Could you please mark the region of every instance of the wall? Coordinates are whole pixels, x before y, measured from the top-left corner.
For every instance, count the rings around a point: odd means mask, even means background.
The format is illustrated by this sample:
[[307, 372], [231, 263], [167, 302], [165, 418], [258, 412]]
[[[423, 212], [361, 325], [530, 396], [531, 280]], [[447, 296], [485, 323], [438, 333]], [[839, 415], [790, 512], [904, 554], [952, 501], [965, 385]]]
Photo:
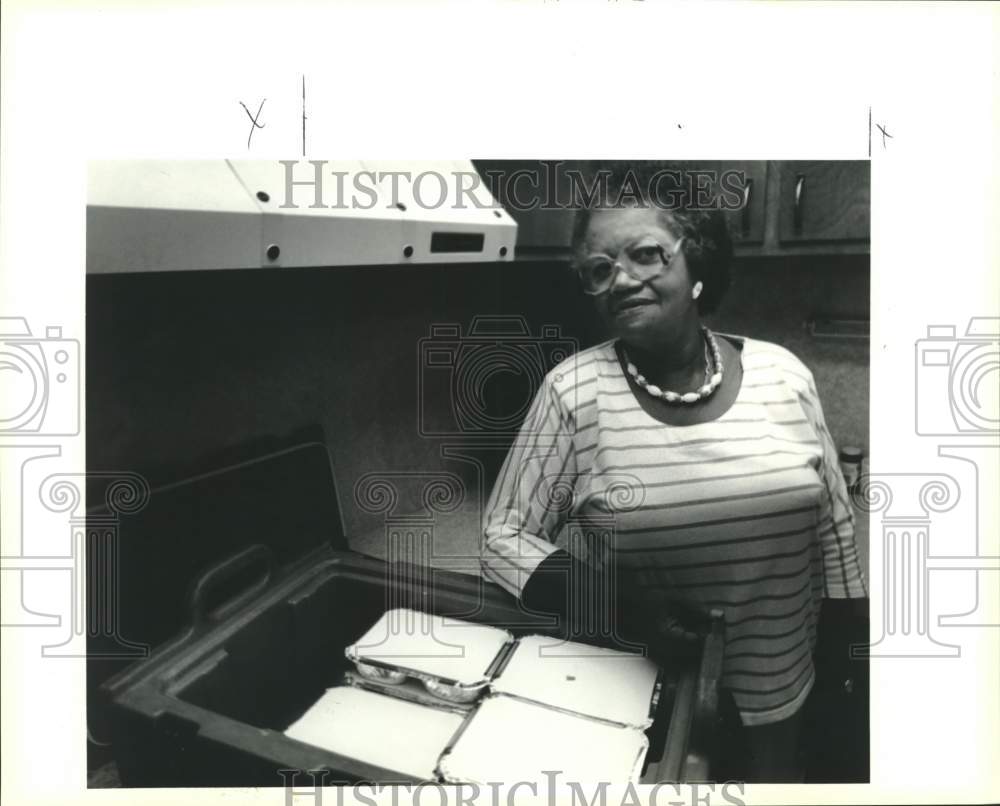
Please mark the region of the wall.
[[[315, 423], [324, 428], [334, 461], [349, 535], [367, 531], [381, 523], [349, 500], [355, 482], [367, 471], [424, 471], [456, 466], [439, 458], [441, 440], [420, 438], [417, 427], [419, 346], [434, 323], [458, 323], [467, 328], [472, 314], [521, 315], [536, 335], [543, 324], [560, 324], [563, 334], [585, 346], [602, 337], [564, 264], [525, 263], [521, 264], [237, 271], [130, 275], [91, 275], [87, 282], [87, 451], [90, 470], [135, 470], [163, 480], [195, 459], [267, 434], [281, 434]], [[806, 335], [802, 321], [816, 313], [867, 318], [868, 280], [867, 258], [856, 258], [743, 260], [734, 267], [734, 287], [712, 326], [788, 345], [813, 369], [835, 441], [868, 447], [868, 342], [823, 341]], [[486, 397], [494, 411], [509, 411], [531, 395], [528, 380], [508, 374]], [[451, 417], [447, 387], [438, 385], [429, 395], [428, 416], [438, 428]], [[401, 501], [399, 509], [418, 508], [419, 499]]]
[[[192, 460], [264, 434], [279, 434], [317, 423], [324, 428], [334, 461], [342, 497], [348, 498], [355, 482], [367, 471], [423, 471], [442, 467], [438, 440], [418, 436], [418, 348], [434, 323], [458, 323], [467, 329], [472, 314], [521, 314], [536, 334], [541, 323], [562, 322], [567, 333], [587, 339], [579, 298], [564, 267], [533, 265], [481, 265], [216, 272], [89, 276], [87, 287], [87, 460], [90, 469], [135, 470], [165, 480]], [[437, 384], [428, 407], [433, 426], [442, 427], [449, 418], [448, 389]], [[374, 520], [346, 500], [343, 508], [349, 534], [370, 527]], [[524, 382], [508, 375], [507, 394], [516, 394]], [[493, 394], [489, 405], [502, 406], [499, 394]], [[402, 501], [401, 509], [420, 503]]]
[[869, 443], [869, 345], [867, 339], [842, 339], [809, 335], [804, 325], [812, 317], [868, 320], [870, 289], [869, 260], [867, 256], [800, 257], [743, 259], [733, 269], [731, 289], [719, 311], [707, 321], [722, 332], [733, 332], [781, 344], [798, 356], [813, 372], [831, 434], [838, 446], [850, 444], [867, 450]]

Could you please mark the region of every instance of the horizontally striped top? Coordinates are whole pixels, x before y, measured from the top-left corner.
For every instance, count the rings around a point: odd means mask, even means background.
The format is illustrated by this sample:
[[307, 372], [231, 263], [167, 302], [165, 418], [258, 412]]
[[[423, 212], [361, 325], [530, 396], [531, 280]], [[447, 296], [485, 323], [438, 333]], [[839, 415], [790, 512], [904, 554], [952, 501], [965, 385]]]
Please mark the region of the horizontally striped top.
[[741, 349], [743, 380], [735, 403], [718, 419], [697, 425], [666, 425], [639, 406], [610, 341], [580, 352], [548, 372], [499, 475], [484, 514], [483, 574], [516, 595], [539, 563], [552, 552], [562, 529], [575, 523], [613, 523], [604, 533], [602, 550], [616, 562], [635, 571], [638, 585], [662, 588], [705, 608], [719, 608], [725, 613], [726, 643], [723, 683], [733, 694], [746, 725], [776, 722], [797, 712], [815, 680], [812, 656], [821, 599], [867, 596], [855, 544], [853, 514], [810, 371], [785, 348], [759, 341], [729, 337]]

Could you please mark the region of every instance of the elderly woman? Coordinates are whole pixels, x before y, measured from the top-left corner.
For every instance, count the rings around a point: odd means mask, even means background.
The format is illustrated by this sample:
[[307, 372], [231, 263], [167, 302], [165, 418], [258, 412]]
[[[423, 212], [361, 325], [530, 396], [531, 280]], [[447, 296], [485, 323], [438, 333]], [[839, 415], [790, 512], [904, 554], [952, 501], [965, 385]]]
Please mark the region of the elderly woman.
[[[727, 288], [731, 247], [722, 215], [690, 208], [691, 195], [675, 193], [668, 203], [653, 195], [641, 172], [621, 204], [607, 203], [578, 211], [574, 234], [575, 263], [581, 284], [614, 338], [578, 353], [548, 373], [500, 473], [485, 513], [482, 564], [485, 575], [519, 597], [530, 608], [572, 617], [568, 602], [581, 595], [567, 580], [576, 578], [584, 596], [599, 595], [586, 587], [590, 567], [554, 544], [567, 522], [614, 524], [588, 561], [615, 567], [618, 640], [643, 644], [661, 661], [680, 650], [696, 625], [691, 614], [717, 608], [724, 613], [726, 642], [723, 683], [735, 700], [750, 744], [750, 780], [796, 780], [797, 719], [815, 681], [813, 654], [821, 599], [867, 596], [855, 546], [853, 514], [810, 370], [785, 348], [753, 339], [712, 333], [700, 318], [715, 309]], [[609, 199], [620, 185], [611, 181]]]

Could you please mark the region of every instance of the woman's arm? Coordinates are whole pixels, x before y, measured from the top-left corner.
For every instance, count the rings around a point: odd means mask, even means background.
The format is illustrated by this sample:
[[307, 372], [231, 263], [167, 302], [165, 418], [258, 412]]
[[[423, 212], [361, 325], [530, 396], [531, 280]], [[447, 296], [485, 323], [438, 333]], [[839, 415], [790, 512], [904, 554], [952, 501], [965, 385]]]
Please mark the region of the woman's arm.
[[567, 517], [577, 470], [573, 439], [573, 419], [547, 376], [535, 397], [530, 410], [498, 476], [484, 513], [481, 564], [484, 575], [519, 597], [527, 580], [543, 560], [557, 550], [554, 541]]
[[811, 373], [806, 370], [808, 383], [801, 397], [806, 415], [810, 422], [822, 447], [822, 462], [818, 471], [824, 484], [818, 524], [818, 536], [823, 555], [824, 567], [824, 597], [837, 599], [868, 597], [866, 584], [857, 553], [854, 513], [839, 464], [837, 451], [826, 426], [821, 405]]

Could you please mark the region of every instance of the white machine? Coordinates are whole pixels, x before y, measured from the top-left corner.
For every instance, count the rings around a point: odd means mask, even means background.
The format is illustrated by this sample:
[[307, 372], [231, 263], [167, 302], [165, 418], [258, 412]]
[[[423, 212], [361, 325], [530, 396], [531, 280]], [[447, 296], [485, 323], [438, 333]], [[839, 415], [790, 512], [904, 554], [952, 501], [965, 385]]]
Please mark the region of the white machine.
[[512, 261], [518, 226], [493, 197], [469, 161], [407, 162], [337, 162], [317, 160], [227, 161], [123, 161], [91, 163], [88, 184], [87, 229], [87, 273], [107, 273], [259, 268], [458, 263]]

